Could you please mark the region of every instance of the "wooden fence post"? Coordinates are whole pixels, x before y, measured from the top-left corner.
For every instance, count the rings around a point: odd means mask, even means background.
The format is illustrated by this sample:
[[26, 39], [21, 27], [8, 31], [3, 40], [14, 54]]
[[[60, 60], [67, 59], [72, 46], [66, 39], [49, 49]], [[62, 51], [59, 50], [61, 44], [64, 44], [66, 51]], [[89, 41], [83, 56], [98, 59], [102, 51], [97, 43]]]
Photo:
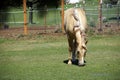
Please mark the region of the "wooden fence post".
[[62, 32], [64, 32], [64, 0], [61, 0], [61, 20]]
[[102, 31], [102, 0], [99, 0], [99, 5], [98, 9], [99, 7], [98, 11], [99, 9], [98, 13], [99, 11], [99, 17], [98, 15], [99, 21], [99, 27], [98, 31]]
[[26, 0], [23, 0], [23, 4], [24, 14], [24, 34], [27, 35], [28, 34], [27, 23], [27, 17], [26, 4]]

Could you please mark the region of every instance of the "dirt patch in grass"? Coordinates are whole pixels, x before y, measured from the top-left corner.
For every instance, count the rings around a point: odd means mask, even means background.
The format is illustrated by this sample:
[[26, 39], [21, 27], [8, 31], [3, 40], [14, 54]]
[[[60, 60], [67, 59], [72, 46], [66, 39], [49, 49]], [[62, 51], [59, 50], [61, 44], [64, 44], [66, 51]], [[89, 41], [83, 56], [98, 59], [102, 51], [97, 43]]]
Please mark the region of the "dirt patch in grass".
[[23, 39], [21, 38], [25, 39], [34, 38], [37, 36], [44, 35], [48, 35], [49, 36], [50, 35], [55, 36], [59, 36], [64, 34], [59, 30], [59, 32], [57, 28], [56, 30], [56, 27], [29, 27], [28, 30], [28, 34], [26, 35], [24, 35], [24, 31], [23, 27], [18, 27], [20, 28], [15, 28], [5, 29], [1, 29], [0, 32], [0, 37], [3, 38], [8, 38], [19, 39]]
[[[59, 28], [54, 26], [49, 27], [41, 26], [43, 27], [39, 26], [31, 26], [33, 27], [28, 27], [28, 35], [24, 35], [24, 28], [22, 27], [13, 28], [5, 29], [0, 29], [0, 38], [5, 38], [20, 39], [32, 39], [30, 38], [34, 39], [39, 36], [43, 35], [48, 36], [59, 36], [64, 35], [61, 30], [59, 26]], [[94, 27], [90, 27], [89, 25], [88, 35], [93, 35], [100, 34], [105, 35], [103, 34], [107, 35], [106, 34], [108, 35], [117, 34], [119, 35], [120, 33], [120, 24], [119, 26], [116, 24], [103, 24], [102, 29], [102, 31], [99, 31], [97, 26], [96, 28]]]

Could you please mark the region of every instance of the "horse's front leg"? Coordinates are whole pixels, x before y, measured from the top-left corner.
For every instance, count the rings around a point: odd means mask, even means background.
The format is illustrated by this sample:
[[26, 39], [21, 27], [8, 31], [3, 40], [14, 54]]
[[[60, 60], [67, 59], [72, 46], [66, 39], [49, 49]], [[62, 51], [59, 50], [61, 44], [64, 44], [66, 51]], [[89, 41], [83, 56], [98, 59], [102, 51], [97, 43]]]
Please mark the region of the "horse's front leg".
[[73, 46], [73, 40], [72, 39], [68, 39], [69, 49], [69, 53], [68, 64], [72, 64], [72, 58]]
[[76, 59], [76, 55], [77, 43], [75, 38], [73, 41], [73, 45], [72, 58], [73, 63]]

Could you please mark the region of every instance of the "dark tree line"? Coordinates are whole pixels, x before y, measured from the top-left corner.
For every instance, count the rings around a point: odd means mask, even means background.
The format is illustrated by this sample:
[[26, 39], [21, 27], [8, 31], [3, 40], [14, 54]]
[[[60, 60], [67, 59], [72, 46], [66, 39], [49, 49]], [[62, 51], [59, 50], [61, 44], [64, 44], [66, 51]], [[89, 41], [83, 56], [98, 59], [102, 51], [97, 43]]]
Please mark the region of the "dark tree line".
[[0, 3], [0, 10], [3, 10], [10, 7], [20, 7], [22, 4], [22, 0], [1, 0]]
[[109, 4], [107, 3], [114, 5], [116, 5], [118, 1], [119, 0], [103, 0], [104, 3]]
[[[40, 8], [45, 6], [46, 5], [49, 7], [58, 7], [60, 4], [60, 0], [27, 0], [27, 4], [28, 8], [30, 6], [36, 5], [37, 8]], [[9, 7], [21, 7], [23, 3], [23, 0], [1, 0], [0, 3], [0, 10], [3, 10]]]
[[[62, 0], [27, 0], [27, 4], [28, 8], [29, 6], [33, 7], [33, 6], [37, 8], [42, 8], [46, 6], [47, 5], [49, 7], [58, 7], [60, 5], [60, 1]], [[3, 10], [9, 7], [21, 7], [23, 3], [23, 0], [1, 0], [0, 3], [0, 10]], [[118, 0], [103, 0], [104, 2], [108, 2], [112, 4], [117, 4]], [[90, 2], [97, 1], [95, 0], [88, 0]], [[87, 0], [86, 0], [86, 1], [87, 1]]]

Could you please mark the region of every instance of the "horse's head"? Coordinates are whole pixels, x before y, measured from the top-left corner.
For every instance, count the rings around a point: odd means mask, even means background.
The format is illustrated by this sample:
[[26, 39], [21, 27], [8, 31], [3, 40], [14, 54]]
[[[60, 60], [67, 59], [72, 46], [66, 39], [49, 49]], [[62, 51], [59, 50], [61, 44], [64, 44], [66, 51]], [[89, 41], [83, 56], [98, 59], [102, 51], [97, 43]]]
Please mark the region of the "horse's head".
[[[78, 62], [79, 67], [80, 66], [84, 66], [85, 64], [85, 60], [84, 60], [87, 50], [86, 43], [87, 45], [86, 34], [85, 36], [84, 32], [78, 31], [77, 33], [76, 31], [76, 36], [77, 40], [76, 38], [77, 42], [77, 48]], [[79, 34], [80, 34], [80, 35], [79, 36]]]

